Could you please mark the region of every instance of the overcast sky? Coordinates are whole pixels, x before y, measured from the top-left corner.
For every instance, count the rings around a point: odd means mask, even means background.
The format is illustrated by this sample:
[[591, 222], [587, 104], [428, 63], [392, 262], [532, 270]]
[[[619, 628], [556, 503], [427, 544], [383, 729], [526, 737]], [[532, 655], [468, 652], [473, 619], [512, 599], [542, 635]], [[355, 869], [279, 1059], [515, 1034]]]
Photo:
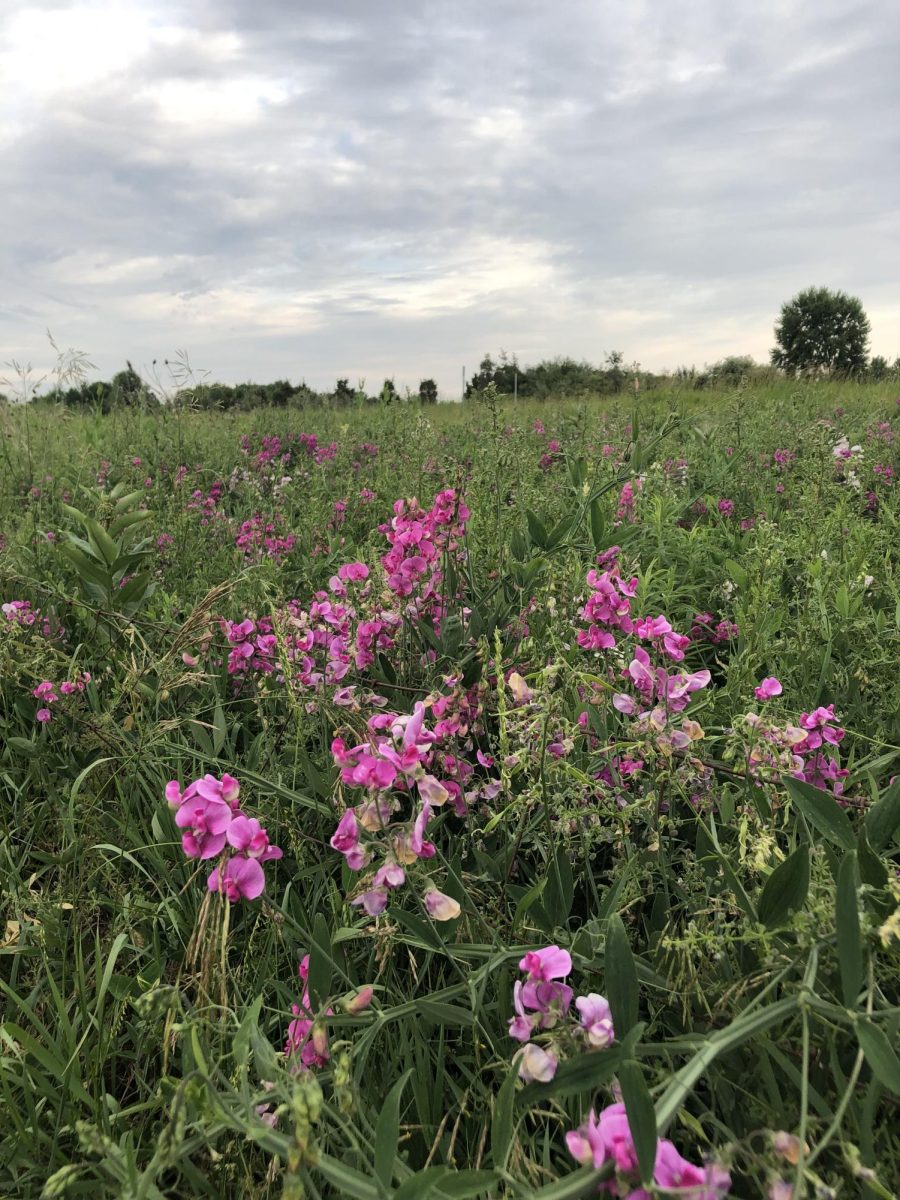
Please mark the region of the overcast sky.
[[732, 352], [767, 358], [779, 305], [806, 285], [826, 285], [860, 295], [873, 324], [872, 352], [900, 355], [900, 5], [894, 0], [186, 0], [0, 0], [0, 358], [50, 363], [45, 334], [88, 353], [102, 375], [187, 350], [196, 368], [224, 381], [286, 377], [325, 387], [341, 375], [376, 390], [386, 376], [412, 386], [431, 374], [447, 396], [458, 394], [460, 369], [503, 347], [526, 363], [561, 354], [598, 361], [612, 348], [652, 369], [710, 362]]

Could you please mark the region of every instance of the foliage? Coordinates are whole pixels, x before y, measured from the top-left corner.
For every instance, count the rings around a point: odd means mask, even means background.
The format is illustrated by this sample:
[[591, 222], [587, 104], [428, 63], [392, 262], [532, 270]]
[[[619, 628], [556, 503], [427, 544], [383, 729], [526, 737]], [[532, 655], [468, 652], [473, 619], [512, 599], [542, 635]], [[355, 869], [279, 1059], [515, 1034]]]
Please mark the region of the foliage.
[[345, 381], [340, 407], [173, 405], [2, 410], [0, 514], [0, 1098], [0, 1194], [18, 1197], [487, 1197], [550, 1200], [647, 1188], [661, 1196], [888, 1197], [897, 1194], [900, 1000], [900, 594], [896, 565], [900, 415], [896, 383], [743, 379], [715, 397], [681, 386], [547, 406], [541, 393], [506, 404], [491, 381], [472, 405], [370, 404]]
[[838, 291], [813, 287], [798, 294], [783, 306], [775, 330], [776, 346], [771, 353], [771, 363], [792, 375], [799, 373], [823, 373], [839, 376], [856, 376], [865, 371], [870, 324], [859, 299]]

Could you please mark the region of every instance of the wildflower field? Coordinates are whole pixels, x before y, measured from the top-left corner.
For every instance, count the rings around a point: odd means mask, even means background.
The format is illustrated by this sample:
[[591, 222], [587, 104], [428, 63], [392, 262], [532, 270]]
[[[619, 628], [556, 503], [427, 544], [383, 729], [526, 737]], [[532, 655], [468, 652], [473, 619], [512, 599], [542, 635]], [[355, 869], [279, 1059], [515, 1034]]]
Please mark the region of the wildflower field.
[[900, 484], [900, 405], [895, 384], [781, 384], [720, 394], [665, 394], [537, 407], [484, 397], [463, 405], [386, 404], [213, 413], [173, 407], [78, 414], [40, 402], [0, 410], [0, 1197], [424, 1198], [894, 1197], [900, 1188]]

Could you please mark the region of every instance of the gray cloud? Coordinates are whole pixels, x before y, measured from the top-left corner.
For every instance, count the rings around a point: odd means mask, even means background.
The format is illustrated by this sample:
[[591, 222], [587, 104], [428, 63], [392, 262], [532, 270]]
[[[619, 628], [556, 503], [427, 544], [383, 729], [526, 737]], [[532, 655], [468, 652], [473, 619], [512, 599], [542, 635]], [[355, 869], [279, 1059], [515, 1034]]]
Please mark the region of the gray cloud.
[[431, 373], [453, 395], [462, 363], [473, 367], [484, 350], [504, 346], [526, 360], [561, 352], [596, 359], [614, 346], [654, 368], [709, 360], [731, 351], [765, 357], [780, 302], [811, 282], [859, 293], [872, 317], [874, 351], [900, 353], [900, 269], [899, 9], [865, 0], [606, 2], [552, 6], [541, 0], [373, 5], [367, 0], [297, 5], [271, 0], [79, 0], [66, 4], [8, 0], [0, 36], [0, 68], [15, 98], [0, 118], [3, 307], [0, 311], [0, 357], [47, 359], [42, 330], [89, 352], [102, 371], [166, 356], [182, 345], [219, 379], [298, 377], [325, 386], [341, 375], [409, 382]]

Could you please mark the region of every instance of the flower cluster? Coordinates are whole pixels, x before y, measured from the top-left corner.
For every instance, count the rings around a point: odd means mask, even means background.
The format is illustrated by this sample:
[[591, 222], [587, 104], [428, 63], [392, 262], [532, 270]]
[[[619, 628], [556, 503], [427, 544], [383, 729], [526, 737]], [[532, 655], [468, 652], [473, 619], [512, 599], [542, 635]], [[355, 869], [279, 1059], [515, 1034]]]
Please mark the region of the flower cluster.
[[583, 648], [593, 650], [607, 650], [615, 648], [616, 641], [611, 631], [618, 630], [626, 634], [633, 633], [634, 626], [631, 617], [631, 600], [635, 595], [638, 584], [637, 576], [626, 581], [621, 575], [614, 555], [608, 568], [599, 572], [593, 568], [587, 572], [587, 582], [593, 591], [580, 612], [580, 616], [588, 625], [588, 629], [579, 631], [577, 637], [578, 644]]
[[642, 490], [644, 481], [643, 477], [639, 476], [632, 481], [627, 481], [623, 486], [619, 494], [614, 525], [617, 526], [623, 523], [633, 523], [637, 522], [636, 501], [636, 496]]
[[738, 625], [727, 619], [716, 620], [713, 614], [706, 612], [696, 613], [693, 618], [689, 636], [692, 642], [708, 642], [714, 645], [718, 645], [737, 638], [739, 634], [739, 629]]
[[[748, 769], [755, 775], [762, 774], [766, 769], [779, 773], [786, 772], [823, 790], [830, 790], [840, 800], [849, 770], [841, 768], [837, 758], [824, 752], [826, 746], [838, 747], [847, 731], [837, 724], [833, 704], [802, 713], [798, 725], [780, 725], [753, 712], [745, 714], [744, 721], [752, 729], [752, 740], [747, 755]], [[767, 700], [781, 693], [781, 684], [773, 676], [763, 680], [754, 692], [759, 700]]]
[[408, 599], [408, 606], [415, 612], [430, 611], [439, 619], [444, 606], [439, 591], [442, 576], [441, 559], [444, 554], [462, 556], [461, 542], [470, 511], [453, 488], [447, 488], [437, 494], [430, 510], [423, 510], [415, 499], [396, 501], [393, 507], [394, 516], [390, 522], [378, 527], [386, 537], [391, 549], [381, 557], [388, 587], [400, 598]]
[[[312, 1005], [308, 988], [309, 954], [302, 958], [298, 968], [298, 974], [303, 984], [303, 991], [300, 1004], [292, 1003], [292, 1011], [294, 1018], [289, 1024], [285, 1049], [285, 1055], [290, 1058], [297, 1056], [297, 1060], [302, 1068], [323, 1067], [330, 1056], [327, 1031], [323, 1021], [313, 1019]], [[330, 1007], [325, 1014], [330, 1016], [333, 1011]]]
[[[600, 1192], [630, 1200], [650, 1200], [650, 1193], [640, 1185], [637, 1153], [624, 1104], [617, 1102], [604, 1108], [598, 1116], [592, 1108], [586, 1121], [577, 1129], [566, 1134], [567, 1147], [573, 1158], [582, 1165], [591, 1165], [597, 1169], [612, 1166], [614, 1177], [600, 1184]], [[652, 1181], [657, 1187], [689, 1200], [716, 1200], [728, 1194], [731, 1184], [729, 1172], [716, 1162], [700, 1167], [683, 1158], [669, 1139], [658, 1140]]]
[[[351, 562], [342, 565], [329, 582], [330, 592], [319, 591], [306, 609], [294, 599], [271, 617], [221, 622], [229, 645], [228, 670], [233, 676], [254, 673], [274, 676], [278, 682], [283, 682], [283, 670], [287, 663], [292, 683], [305, 690], [319, 692], [326, 687], [337, 688], [352, 669], [363, 671], [375, 661], [376, 654], [391, 647], [401, 620], [400, 614], [369, 605], [371, 590], [367, 584], [369, 570], [363, 563]], [[349, 704], [352, 693], [346, 688], [332, 697], [337, 704]]]
[[260, 561], [266, 557], [278, 563], [293, 550], [296, 543], [296, 537], [292, 534], [280, 535], [278, 528], [280, 517], [270, 521], [258, 513], [241, 524], [234, 543], [245, 557], [254, 561]]
[[60, 682], [58, 685], [49, 680], [43, 680], [34, 688], [32, 694], [41, 704], [35, 714], [36, 720], [42, 724], [48, 723], [53, 719], [50, 706], [58, 701], [60, 695], [68, 696], [83, 692], [87, 684], [91, 682], [91, 673], [83, 672], [77, 680]]
[[[572, 987], [562, 982], [572, 971], [572, 960], [568, 951], [553, 945], [526, 953], [519, 963], [519, 969], [527, 974], [525, 981], [516, 981], [513, 993], [514, 1016], [509, 1023], [509, 1035], [525, 1045], [517, 1052], [518, 1074], [526, 1082], [548, 1082], [554, 1077], [562, 1053], [566, 1050], [602, 1049], [610, 1045], [615, 1038], [609, 1004], [603, 996], [593, 993], [574, 999], [577, 1018], [571, 1012], [574, 993]], [[532, 1040], [535, 1035], [551, 1032], [543, 1046]]]
[[29, 601], [21, 600], [12, 600], [0, 606], [0, 610], [8, 623], [23, 628], [39, 628], [43, 636], [48, 639], [54, 636], [65, 637], [65, 631], [58, 623], [54, 624], [48, 616], [42, 614], [41, 610], [32, 606]]
[[203, 861], [219, 857], [219, 861], [208, 877], [209, 891], [223, 894], [231, 903], [242, 899], [256, 899], [264, 890], [265, 880], [262, 863], [282, 857], [282, 850], [270, 842], [266, 831], [255, 818], [247, 817], [239, 807], [239, 782], [227, 773], [218, 779], [209, 773], [190, 784], [182, 791], [179, 781], [171, 780], [165, 787], [166, 800], [175, 811], [175, 823], [182, 831], [182, 849], [187, 857]]
[[[435, 812], [450, 802], [459, 814], [466, 812], [466, 799], [457, 778], [437, 778], [431, 770], [446, 768], [448, 755], [436, 751], [437, 734], [425, 728], [425, 704], [417, 701], [412, 714], [379, 713], [368, 720], [369, 739], [350, 748], [340, 736], [332, 741], [332, 753], [345, 786], [364, 789], [365, 797], [357, 806], [346, 809], [329, 844], [342, 855], [351, 871], [363, 871], [378, 857], [378, 867], [364, 880], [362, 892], [350, 901], [373, 917], [386, 909], [391, 891], [405, 885], [409, 865], [433, 858], [437, 850], [426, 834]], [[421, 896], [427, 912], [436, 920], [451, 920], [461, 913], [458, 902], [440, 892], [428, 878]], [[400, 794], [411, 800], [412, 812], [403, 821], [392, 820], [401, 807]], [[460, 768], [457, 759], [451, 755], [451, 767]]]

